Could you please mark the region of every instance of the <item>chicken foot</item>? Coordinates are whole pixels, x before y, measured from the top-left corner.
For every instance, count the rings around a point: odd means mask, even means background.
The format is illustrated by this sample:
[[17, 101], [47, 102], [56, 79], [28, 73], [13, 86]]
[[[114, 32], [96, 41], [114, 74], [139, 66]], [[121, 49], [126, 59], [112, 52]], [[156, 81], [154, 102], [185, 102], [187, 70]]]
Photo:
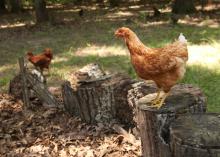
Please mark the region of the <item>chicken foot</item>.
[[160, 101], [161, 97], [160, 99], [160, 94], [162, 90], [160, 87], [157, 92], [157, 93], [156, 97], [152, 100], [152, 105], [159, 103], [157, 102]]
[[165, 100], [170, 93], [170, 92], [166, 93], [165, 93], [161, 99], [160, 99], [150, 107], [157, 107], [155, 108], [160, 109], [162, 105], [163, 105]]

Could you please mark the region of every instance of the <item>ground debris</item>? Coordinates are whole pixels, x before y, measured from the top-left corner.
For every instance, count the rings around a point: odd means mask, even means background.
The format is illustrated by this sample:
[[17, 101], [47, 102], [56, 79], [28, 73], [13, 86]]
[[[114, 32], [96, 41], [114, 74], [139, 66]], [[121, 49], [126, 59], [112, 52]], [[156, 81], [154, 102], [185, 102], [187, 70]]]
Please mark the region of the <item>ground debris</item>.
[[[48, 156], [73, 157], [111, 157], [115, 156], [126, 157], [134, 157], [141, 156], [140, 140], [133, 139], [133, 136], [119, 125], [114, 125], [114, 129], [112, 129], [112, 125], [106, 125], [102, 123], [99, 123], [95, 125], [88, 125], [84, 123], [78, 118], [72, 117], [62, 109], [52, 108], [47, 108], [42, 105], [35, 106], [34, 111], [22, 111], [22, 102], [15, 99], [13, 97], [6, 94], [0, 94], [0, 156], [23, 156], [21, 157]], [[121, 132], [116, 129], [123, 130]], [[133, 140], [134, 143], [130, 142]]]

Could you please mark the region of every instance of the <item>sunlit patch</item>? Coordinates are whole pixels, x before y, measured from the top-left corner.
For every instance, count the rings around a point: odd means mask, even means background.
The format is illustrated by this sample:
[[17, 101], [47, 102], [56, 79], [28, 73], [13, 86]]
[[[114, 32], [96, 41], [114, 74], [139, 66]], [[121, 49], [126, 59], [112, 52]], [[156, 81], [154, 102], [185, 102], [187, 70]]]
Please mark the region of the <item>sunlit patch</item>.
[[15, 68], [16, 66], [16, 64], [6, 64], [8, 65], [4, 65], [0, 66], [0, 77], [2, 73], [3, 72], [7, 70], [11, 70]]
[[65, 12], [63, 13], [68, 12], [78, 12], [80, 10], [78, 9], [65, 9], [59, 12]]
[[216, 67], [214, 66], [219, 64], [220, 56], [220, 49], [218, 49], [218, 46], [214, 45], [193, 45], [188, 47], [189, 51], [189, 59], [188, 64], [200, 64], [205, 65], [211, 68], [215, 68]]
[[96, 55], [102, 57], [117, 55], [126, 55], [128, 54], [127, 49], [121, 47], [115, 46], [106, 46], [90, 45], [92, 46], [88, 46], [84, 48], [79, 48], [74, 54], [77, 56], [81, 56]]
[[12, 24], [0, 25], [0, 28], [8, 28], [21, 27], [27, 25], [24, 23], [14, 23], [16, 24]]
[[196, 18], [183, 18], [185, 19], [181, 19], [180, 18], [179, 23], [188, 24], [195, 25], [201, 27], [208, 26], [206, 27], [214, 28], [218, 28], [219, 26], [219, 22], [211, 19], [204, 20]]
[[68, 61], [68, 58], [62, 57], [57, 57], [51, 61], [53, 62], [51, 63], [63, 62]]
[[22, 22], [10, 23], [0, 24], [0, 29], [10, 28], [23, 27], [27, 25], [30, 26], [35, 24], [35, 22], [33, 21], [30, 21], [26, 22]]
[[137, 9], [142, 7], [139, 5], [132, 5], [134, 6], [129, 6], [129, 8], [133, 9]]
[[121, 17], [119, 18], [125, 17], [129, 17], [134, 15], [134, 14], [128, 11], [118, 11], [120, 12], [112, 13], [109, 14], [105, 17], [110, 18], [116, 18]]

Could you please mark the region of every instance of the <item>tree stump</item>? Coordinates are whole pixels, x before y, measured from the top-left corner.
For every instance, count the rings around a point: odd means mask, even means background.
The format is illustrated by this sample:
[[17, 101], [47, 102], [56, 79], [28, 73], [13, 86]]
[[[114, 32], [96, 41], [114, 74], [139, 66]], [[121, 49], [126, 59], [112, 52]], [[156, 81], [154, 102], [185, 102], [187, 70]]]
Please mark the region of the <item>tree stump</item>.
[[[128, 90], [127, 95], [128, 104], [127, 106], [132, 109], [131, 114], [132, 114], [129, 118], [129, 124], [130, 122], [133, 126], [138, 127], [138, 117], [137, 118], [138, 112], [138, 100], [143, 97], [151, 93], [155, 93], [157, 88], [154, 82], [152, 81], [138, 81], [140, 82], [136, 82], [132, 84], [131, 83], [131, 88]], [[136, 129], [140, 130], [138, 128]]]
[[23, 95], [24, 109], [27, 109], [31, 107], [30, 101], [29, 98], [28, 85], [27, 80], [25, 75], [26, 71], [26, 69], [24, 65], [24, 58], [22, 57], [20, 58], [19, 59], [19, 63], [21, 76], [22, 82], [22, 91]]
[[172, 123], [170, 128], [171, 144], [172, 156], [177, 157], [219, 157], [220, 155], [220, 114], [197, 114], [195, 115], [185, 115], [181, 116]]
[[[80, 116], [84, 121], [88, 123], [103, 122], [109, 122], [116, 119], [116, 117], [121, 120], [125, 123], [131, 119], [132, 113], [132, 109], [128, 107], [127, 93], [131, 86], [135, 81], [124, 75], [120, 74], [107, 74], [102, 70], [100, 68], [97, 64], [89, 64], [73, 74], [73, 81], [70, 83], [67, 82], [62, 85], [62, 90], [64, 102], [64, 106], [69, 113], [75, 116]], [[78, 82], [77, 86], [74, 82]]]
[[80, 81], [81, 82], [75, 90], [71, 87], [69, 82], [65, 82], [62, 86], [62, 90], [65, 109], [71, 114], [75, 116], [80, 116], [84, 121], [88, 123], [105, 122], [109, 122], [117, 118], [125, 123], [131, 119], [132, 113], [132, 109], [128, 107], [127, 94], [128, 90], [133, 82], [135, 81], [123, 75], [118, 74], [114, 75], [107, 75], [101, 79], [102, 78], [96, 79], [89, 81], [87, 80], [86, 82]]
[[44, 102], [51, 107], [56, 107], [61, 108], [61, 107], [60, 103], [48, 89], [46, 85], [32, 74], [28, 72], [26, 72], [25, 75], [26, 78], [29, 83], [30, 83], [31, 87], [30, 87], [34, 92], [39, 99], [43, 102]]
[[171, 157], [170, 151], [169, 144], [168, 146], [169, 140], [169, 129], [170, 123], [180, 115], [186, 113], [202, 113], [206, 111], [206, 100], [200, 89], [192, 86], [193, 85], [185, 85], [181, 84], [175, 86], [172, 90], [170, 96], [168, 96], [166, 100], [164, 105], [159, 109], [155, 109], [150, 107], [151, 103], [151, 100], [155, 98], [156, 93], [148, 95], [138, 100], [138, 106], [139, 110], [138, 117], [138, 125], [140, 129], [141, 141], [142, 141], [143, 157]]
[[30, 70], [25, 66], [24, 62], [24, 58], [19, 58], [20, 73], [14, 77], [15, 78], [10, 81], [9, 90], [9, 94], [13, 95], [14, 97], [18, 99], [22, 99], [25, 105], [23, 106], [28, 108], [31, 107], [32, 107], [33, 101], [37, 99], [37, 105], [39, 101], [44, 102], [51, 107], [61, 107], [60, 103], [48, 89], [44, 81], [45, 79], [42, 75], [41, 73], [36, 70], [35, 69], [30, 72]]

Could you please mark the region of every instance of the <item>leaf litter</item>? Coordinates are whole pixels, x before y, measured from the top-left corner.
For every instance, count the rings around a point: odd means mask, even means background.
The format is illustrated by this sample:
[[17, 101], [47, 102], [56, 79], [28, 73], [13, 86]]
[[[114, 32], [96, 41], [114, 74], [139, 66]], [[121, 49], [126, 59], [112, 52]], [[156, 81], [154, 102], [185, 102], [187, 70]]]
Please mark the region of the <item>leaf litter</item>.
[[31, 110], [22, 110], [23, 102], [7, 94], [0, 94], [0, 156], [33, 157], [106, 157], [136, 157], [141, 156], [141, 147], [140, 140], [135, 138], [128, 130], [128, 132], [119, 124], [107, 124], [99, 123], [95, 125], [84, 124], [79, 118], [71, 116], [62, 109], [45, 107], [44, 105], [37, 105]]

